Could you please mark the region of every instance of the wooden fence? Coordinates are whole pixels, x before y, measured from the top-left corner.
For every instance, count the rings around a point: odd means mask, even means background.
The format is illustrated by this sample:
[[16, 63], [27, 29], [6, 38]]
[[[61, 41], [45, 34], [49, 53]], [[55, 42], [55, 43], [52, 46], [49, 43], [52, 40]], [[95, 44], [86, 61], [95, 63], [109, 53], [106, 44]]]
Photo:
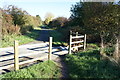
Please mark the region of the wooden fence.
[[[19, 56], [19, 52], [18, 48], [19, 44], [18, 41], [14, 41], [14, 55], [7, 58], [8, 61], [10, 59], [14, 58], [14, 64], [10, 64], [5, 66], [0, 67], [0, 70], [5, 69], [7, 69], [11, 67], [14, 67], [14, 70], [19, 70], [19, 65], [21, 65], [32, 62], [39, 60], [40, 60], [44, 59], [41, 57], [28, 60], [21, 62], [19, 62], [19, 58], [24, 56], [28, 56], [29, 55], [29, 56], [34, 54], [25, 54]], [[49, 40], [49, 45], [48, 56], [48, 60], [52, 59], [50, 58], [50, 54], [52, 53], [52, 37], [50, 37]], [[6, 60], [6, 59], [2, 58], [1, 59], [0, 61], [2, 61]]]
[[70, 55], [72, 50], [73, 52], [75, 48], [78, 52], [79, 47], [80, 49], [82, 46], [85, 51], [86, 47], [86, 33], [85, 35], [81, 35], [77, 33], [79, 32], [74, 32], [70, 31], [70, 35], [69, 46], [69, 53]]

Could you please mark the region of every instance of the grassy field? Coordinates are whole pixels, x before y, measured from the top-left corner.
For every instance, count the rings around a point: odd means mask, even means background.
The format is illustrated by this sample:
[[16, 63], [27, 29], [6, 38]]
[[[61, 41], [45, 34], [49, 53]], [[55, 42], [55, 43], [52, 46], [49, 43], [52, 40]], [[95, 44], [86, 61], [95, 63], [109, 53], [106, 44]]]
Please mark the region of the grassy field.
[[7, 47], [15, 45], [14, 44], [14, 40], [18, 40], [20, 45], [23, 44], [24, 44], [37, 40], [35, 39], [39, 37], [37, 36], [41, 35], [39, 34], [40, 32], [39, 28], [37, 28], [33, 30], [28, 32], [24, 35], [14, 35], [16, 34], [10, 35], [4, 35], [2, 42], [2, 47]]
[[57, 65], [55, 65], [57, 64], [52, 61], [48, 61], [50, 62], [46, 61], [38, 64], [36, 64], [27, 68], [26, 68], [16, 71], [11, 72], [1, 75], [0, 74], [0, 78], [60, 78], [61, 74], [61, 72]]
[[64, 37], [61, 33], [56, 30], [52, 30], [54, 31], [50, 31], [50, 36], [54, 37], [53, 38], [53, 45], [56, 46], [67, 46], [68, 44], [67, 43], [63, 41]]
[[70, 78], [119, 78], [120, 76], [120, 69], [112, 64], [110, 64], [112, 63], [108, 60], [101, 59], [101, 56], [99, 55], [99, 51], [98, 49], [94, 50], [96, 49], [92, 50], [93, 49], [82, 52], [79, 52], [71, 55], [67, 55], [65, 59], [66, 64], [67, 64], [69, 75]]

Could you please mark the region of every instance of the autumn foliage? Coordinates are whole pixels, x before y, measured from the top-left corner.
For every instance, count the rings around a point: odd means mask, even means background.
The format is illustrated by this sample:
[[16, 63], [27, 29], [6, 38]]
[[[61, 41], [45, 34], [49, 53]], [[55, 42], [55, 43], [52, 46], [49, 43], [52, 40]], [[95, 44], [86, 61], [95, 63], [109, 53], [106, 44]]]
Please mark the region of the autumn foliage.
[[32, 30], [33, 28], [41, 25], [42, 23], [41, 19], [39, 15], [35, 16], [32, 16], [28, 14], [25, 10], [22, 10], [22, 9], [12, 5], [9, 5], [5, 8], [0, 10], [2, 10], [2, 33], [3, 35], [10, 34], [24, 34], [28, 31]]

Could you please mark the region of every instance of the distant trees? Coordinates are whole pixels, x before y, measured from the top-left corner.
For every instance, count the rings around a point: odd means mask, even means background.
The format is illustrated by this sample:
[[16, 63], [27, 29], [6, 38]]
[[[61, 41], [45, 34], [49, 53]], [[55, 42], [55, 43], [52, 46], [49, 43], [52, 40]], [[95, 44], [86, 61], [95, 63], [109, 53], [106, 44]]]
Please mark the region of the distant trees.
[[42, 24], [42, 20], [40, 16], [38, 15], [36, 15], [36, 19], [37, 19], [39, 25], [41, 26]]
[[58, 17], [56, 18], [51, 21], [50, 22], [48, 26], [55, 28], [60, 28], [65, 26], [65, 25], [68, 20], [67, 18], [63, 17]]
[[55, 16], [51, 13], [46, 13], [45, 18], [44, 24], [47, 25], [48, 25], [51, 20], [52, 22], [52, 20], [54, 17]]
[[39, 15], [35, 16], [35, 17], [30, 15], [24, 10], [22, 10], [22, 9], [12, 5], [8, 5], [6, 8], [2, 9], [1, 9], [3, 17], [2, 19], [3, 23], [2, 22], [3, 27], [2, 28], [3, 34], [22, 34], [20, 33], [24, 34], [28, 31], [33, 29], [33, 27], [36, 27], [42, 25], [42, 21]]
[[24, 25], [27, 21], [27, 17], [25, 16], [29, 14], [27, 12], [22, 10], [22, 9], [15, 7], [17, 6], [9, 5], [6, 10], [7, 14], [11, 15], [13, 17], [14, 25]]
[[20, 28], [18, 26], [14, 26], [14, 23], [12, 15], [8, 14], [7, 13], [5, 10], [2, 10], [2, 32], [3, 36], [5, 34], [15, 34], [13, 33], [18, 34], [19, 34]]

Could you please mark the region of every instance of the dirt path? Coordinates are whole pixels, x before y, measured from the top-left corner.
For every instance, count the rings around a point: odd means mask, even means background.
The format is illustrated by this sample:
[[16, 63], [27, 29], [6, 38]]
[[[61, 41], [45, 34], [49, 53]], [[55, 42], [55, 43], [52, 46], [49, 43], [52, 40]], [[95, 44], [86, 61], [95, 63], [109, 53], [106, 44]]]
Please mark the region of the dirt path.
[[68, 73], [67, 65], [64, 61], [65, 57], [65, 55], [63, 55], [59, 56], [56, 60], [54, 60], [57, 64], [61, 70], [62, 74], [61, 78], [64, 79], [65, 78], [69, 78]]
[[40, 32], [40, 37], [37, 39], [38, 41], [47, 42], [49, 41], [50, 34], [48, 33], [52, 30], [48, 29], [42, 29]]
[[50, 36], [49, 32], [53, 30], [49, 29], [41, 28], [39, 36], [36, 40], [37, 41], [34, 41], [27, 44], [31, 44], [42, 43], [49, 42], [49, 38]]

